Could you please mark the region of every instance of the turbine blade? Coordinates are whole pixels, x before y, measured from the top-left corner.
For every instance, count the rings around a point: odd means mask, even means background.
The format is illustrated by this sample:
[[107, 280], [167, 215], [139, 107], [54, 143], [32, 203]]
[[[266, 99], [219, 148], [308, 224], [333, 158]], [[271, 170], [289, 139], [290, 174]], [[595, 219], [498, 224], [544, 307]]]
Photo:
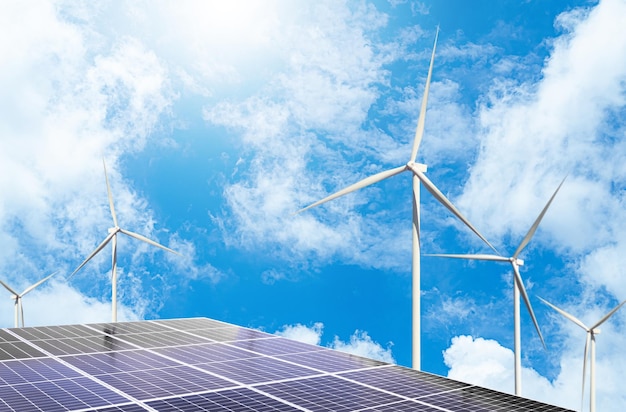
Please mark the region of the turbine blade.
[[110, 207], [110, 209], [114, 224], [115, 227], [118, 227], [118, 224], [115, 211], [114, 206], [112, 195], [110, 188], [108, 177], [106, 169], [106, 165], [104, 160], [103, 158], [103, 163], [105, 178], [107, 189], [108, 199]]
[[599, 321], [591, 327], [589, 329], [593, 331], [596, 328], [598, 327], [611, 317], [614, 313], [622, 307], [626, 302], [626, 300], [622, 302], [608, 313]]
[[25, 289], [20, 296], [24, 296], [25, 295], [40, 285], [45, 282], [58, 272], [55, 272], [51, 274], [32, 285]]
[[527, 245], [531, 239], [534, 235], [541, 221], [546, 213], [552, 202], [565, 180], [567, 175], [561, 182], [537, 218], [520, 244], [512, 257], [516, 258]]
[[406, 170], [408, 166], [401, 166], [396, 168], [384, 171], [368, 177], [335, 193], [304, 208], [296, 212], [297, 214], [314, 207], [349, 193], [378, 182], [385, 179], [400, 173]]
[[589, 328], [581, 321], [577, 318], [563, 310], [554, 305], [540, 297], [539, 298], [540, 300], [568, 319], [576, 324], [586, 331], [588, 331], [592, 328]]
[[439, 30], [438, 26], [433, 47], [430, 64], [423, 96], [421, 106], [419, 117], [413, 144], [410, 162], [415, 162], [418, 150], [423, 136], [425, 124], [425, 118], [428, 98], [433, 68], [435, 53]]
[[439, 257], [459, 259], [478, 260], [490, 261], [509, 262], [509, 259], [501, 256], [484, 254], [424, 254], [423, 256]]
[[517, 265], [512, 263], [513, 268], [515, 277], [515, 281], [517, 284], [528, 311], [531, 317], [536, 330], [542, 343], [545, 349], [546, 347], [547, 349], [544, 339], [542, 335], [536, 318], [526, 291]]
[[442, 204], [464, 223], [471, 230], [492, 249], [495, 253], [499, 255], [499, 253], [491, 243], [469, 222], [443, 194], [420, 170], [414, 167], [410, 167], [412, 171], [416, 174], [428, 191]]
[[1, 280], [0, 279], [0, 284], [11, 293], [16, 296], [18, 296], [20, 295], [9, 286], [4, 282]]
[[418, 193], [416, 193], [416, 190], [419, 190], [419, 182], [416, 186], [415, 182], [413, 185], [412, 198], [413, 205], [412, 210], [412, 222], [416, 229], [417, 241], [421, 251], [421, 238], [420, 217], [420, 209], [419, 211], [420, 206], [418, 198]]
[[133, 232], [128, 231], [120, 228], [120, 232], [137, 239], [162, 249], [180, 256], [180, 253], [177, 252], [158, 243], [154, 241], [149, 239], [146, 237]]
[[100, 252], [117, 233], [118, 232], [113, 232], [108, 235], [96, 249], [77, 267], [67, 278], [67, 280], [71, 279], [82, 267], [98, 253]]

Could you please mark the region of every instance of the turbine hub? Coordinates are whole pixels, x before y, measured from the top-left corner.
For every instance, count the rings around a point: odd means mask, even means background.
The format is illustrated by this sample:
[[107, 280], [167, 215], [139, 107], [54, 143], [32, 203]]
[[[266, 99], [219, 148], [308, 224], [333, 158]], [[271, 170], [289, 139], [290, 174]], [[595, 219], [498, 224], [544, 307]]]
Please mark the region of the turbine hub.
[[524, 265], [524, 261], [523, 259], [515, 258], [510, 258], [511, 262], [515, 264], [519, 267]]
[[427, 165], [421, 163], [413, 162], [415, 161], [410, 161], [406, 164], [409, 169], [418, 170], [423, 173], [426, 173], [427, 171]]
[[109, 234], [114, 233], [116, 233], [120, 231], [120, 228], [118, 227], [111, 227], [113, 228], [109, 228], [108, 231]]

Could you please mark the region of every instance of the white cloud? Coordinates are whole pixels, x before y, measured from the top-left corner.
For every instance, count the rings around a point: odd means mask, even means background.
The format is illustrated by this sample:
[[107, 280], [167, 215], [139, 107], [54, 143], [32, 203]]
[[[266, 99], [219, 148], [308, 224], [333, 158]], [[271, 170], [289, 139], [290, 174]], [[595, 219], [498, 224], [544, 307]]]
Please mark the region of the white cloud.
[[[273, 98], [255, 95], [238, 103], [229, 101], [205, 107], [205, 117], [209, 122], [225, 126], [241, 133], [243, 146], [249, 159], [239, 165], [239, 182], [231, 183], [224, 191], [232, 216], [222, 224], [237, 231], [226, 231], [227, 242], [258, 249], [260, 243], [268, 245], [276, 256], [288, 262], [311, 257], [319, 261], [339, 257], [354, 262], [377, 266], [395, 267], [400, 259], [380, 258], [390, 250], [374, 239], [392, 239], [397, 232], [404, 233], [406, 226], [385, 226], [367, 223], [346, 204], [351, 202], [364, 203], [363, 193], [327, 205], [336, 217], [323, 221], [310, 212], [292, 216], [299, 208], [326, 195], [328, 191], [351, 183], [355, 180], [380, 169], [380, 165], [364, 163], [352, 166], [344, 160], [342, 155], [328, 146], [339, 146], [377, 156], [389, 150], [380, 150], [380, 140], [392, 147], [397, 146], [387, 137], [377, 135], [376, 128], [366, 131], [360, 129], [369, 109], [378, 97], [378, 88], [388, 81], [384, 64], [394, 58], [397, 50], [375, 43], [368, 35], [386, 23], [386, 17], [369, 6], [362, 5], [350, 10], [346, 4], [324, 2], [307, 5], [283, 25], [278, 37], [273, 38], [273, 45], [279, 50], [287, 68], [279, 73], [262, 93]], [[395, 242], [393, 250], [404, 255], [409, 249], [400, 242]], [[324, 170], [334, 170], [333, 174], [319, 172], [321, 164]], [[360, 253], [364, 248], [371, 248], [368, 254]]]
[[[26, 326], [54, 325], [63, 324], [77, 324], [107, 322], [111, 322], [111, 301], [102, 301], [86, 296], [76, 289], [61, 281], [51, 280], [23, 297], [24, 319]], [[144, 303], [140, 301], [133, 301], [130, 306], [118, 304], [118, 321], [129, 321], [141, 319], [145, 315], [142, 311]], [[7, 292], [6, 299], [3, 293], [0, 302], [4, 307], [0, 320], [2, 327], [13, 327], [14, 323], [12, 305], [12, 301]]]
[[290, 325], [286, 325], [280, 330], [275, 332], [275, 334], [292, 340], [314, 345], [319, 345], [321, 342], [321, 338], [323, 331], [323, 323], [317, 322], [310, 327], [300, 324]]
[[490, 238], [501, 238], [509, 230], [513, 233], [524, 233], [563, 176], [570, 175], [542, 226], [564, 248], [586, 250], [608, 240], [612, 233], [618, 233], [623, 209], [620, 198], [610, 191], [611, 186], [623, 183], [622, 162], [617, 154], [622, 152], [623, 123], [617, 113], [625, 103], [626, 55], [626, 40], [618, 34], [626, 9], [622, 2], [609, 0], [599, 3], [583, 21], [574, 19], [588, 14], [573, 13], [568, 15], [570, 31], [553, 40], [553, 51], [547, 60], [539, 83], [515, 85], [500, 82], [501, 88], [493, 90], [490, 102], [481, 108], [480, 120], [482, 148], [459, 203], [463, 210], [468, 210], [474, 223], [485, 230]]
[[[512, 366], [514, 357], [512, 350], [502, 347], [497, 341], [480, 338], [475, 339], [470, 336], [457, 336], [452, 339], [451, 346], [444, 351], [444, 362], [450, 369], [448, 373], [449, 378], [489, 388], [508, 393], [513, 393], [514, 379]], [[552, 383], [531, 368], [523, 367], [522, 374], [522, 384], [523, 396], [548, 403], [575, 409], [579, 406], [576, 396], [578, 387], [574, 379], [566, 385]]]
[[[78, 265], [106, 235], [106, 229], [112, 226], [102, 168], [103, 155], [106, 160], [118, 218], [125, 228], [158, 239], [155, 218], [144, 199], [132, 190], [119, 171], [119, 156], [143, 149], [169, 110], [174, 99], [167, 69], [152, 51], [136, 38], [122, 36], [106, 40], [93, 24], [99, 10], [87, 7], [68, 7], [64, 2], [48, 3], [34, 7], [29, 3], [7, 2], [0, 6], [0, 19], [5, 35], [0, 42], [0, 52], [7, 63], [0, 74], [0, 83], [5, 91], [0, 98], [3, 120], [0, 124], [0, 192], [5, 194], [0, 200], [0, 237], [3, 241], [3, 249], [0, 253], [0, 272], [9, 284], [28, 284], [37, 280], [37, 274], [61, 270], [61, 277]], [[88, 291], [89, 297], [59, 281], [45, 292], [34, 291], [25, 300], [39, 297], [50, 304], [43, 312], [44, 320], [77, 319], [78, 312], [67, 304], [52, 303], [56, 292], [58, 302], [71, 302], [86, 315], [81, 320], [100, 319], [100, 298], [111, 295], [109, 283], [104, 276], [95, 276], [101, 264], [105, 274], [110, 268], [110, 257], [105, 251], [83, 270], [95, 277], [76, 279], [82, 290]], [[159, 306], [158, 300], [144, 300], [138, 292], [142, 285], [136, 274], [143, 273], [146, 246], [134, 244], [131, 254], [125, 240], [120, 240], [120, 262], [131, 256], [134, 272], [120, 268], [128, 287], [120, 291], [120, 298], [133, 309], [120, 307], [120, 318], [135, 319]]]
[[[553, 377], [548, 379], [529, 366], [527, 358], [523, 357], [522, 384], [523, 396], [576, 410], [580, 409], [583, 356], [586, 332], [578, 326], [554, 312], [547, 325], [541, 327], [545, 330], [555, 331], [547, 342], [548, 352], [555, 360], [549, 373]], [[447, 377], [509, 393], [513, 393], [513, 350], [502, 346], [498, 341], [468, 336], [457, 336], [452, 339], [450, 346], [444, 352], [444, 362], [450, 368]], [[621, 380], [626, 361], [621, 354], [621, 349], [626, 343], [626, 338], [620, 330], [626, 320], [626, 311], [618, 311], [611, 319], [602, 325], [601, 332], [597, 336], [596, 379], [597, 409], [605, 411], [621, 411], [626, 403], [626, 396], [619, 385], [614, 384]], [[580, 318], [586, 324], [590, 325], [598, 321], [615, 306], [612, 302], [608, 306], [590, 305], [581, 301], [568, 305], [559, 305], [565, 310]], [[587, 375], [585, 389], [585, 409], [588, 404], [589, 382]], [[584, 316], [577, 315], [584, 312]]]
[[[178, 255], [167, 253], [166, 258], [173, 268], [172, 273], [183, 275], [190, 280], [206, 280], [214, 284], [217, 283], [227, 275], [222, 271], [218, 269], [209, 263], [200, 264], [197, 254], [196, 247], [192, 242], [182, 239], [179, 235], [175, 235], [170, 238], [168, 247], [180, 254]], [[179, 282], [180, 278], [175, 281]]]
[[[327, 346], [335, 350], [359, 356], [382, 361], [389, 363], [395, 363], [391, 348], [392, 344], [390, 342], [386, 348], [371, 339], [367, 332], [356, 330], [350, 337], [349, 341], [344, 342], [337, 335]], [[286, 325], [280, 330], [275, 332], [277, 335], [297, 341], [315, 345], [320, 345], [322, 341], [323, 330], [324, 326], [322, 322], [318, 322], [309, 327], [301, 324], [291, 325]]]
[[386, 348], [371, 339], [367, 332], [357, 330], [355, 333], [351, 335], [349, 342], [343, 342], [336, 335], [333, 342], [330, 346], [334, 349], [343, 352], [389, 363], [395, 363], [391, 349], [392, 344], [390, 343]]
[[276, 283], [278, 281], [282, 280], [287, 279], [287, 275], [284, 273], [275, 269], [271, 269], [264, 271], [261, 275], [262, 282], [269, 285]]

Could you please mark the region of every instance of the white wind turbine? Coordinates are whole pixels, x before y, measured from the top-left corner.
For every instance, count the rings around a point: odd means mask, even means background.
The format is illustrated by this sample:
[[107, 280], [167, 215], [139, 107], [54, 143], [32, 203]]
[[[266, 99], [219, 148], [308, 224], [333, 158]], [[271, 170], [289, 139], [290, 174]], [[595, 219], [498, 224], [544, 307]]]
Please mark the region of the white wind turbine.
[[519, 271], [519, 267], [524, 265], [524, 260], [517, 258], [531, 240], [544, 216], [565, 180], [565, 177], [559, 185], [511, 257], [504, 257], [500, 255], [480, 254], [429, 254], [428, 256], [475, 260], [479, 260], [503, 262], [507, 262], [511, 264], [514, 276], [514, 295], [513, 299], [514, 305], [514, 368], [515, 394], [521, 396], [522, 389], [521, 384], [521, 344], [520, 321], [520, 292], [523, 299], [534, 324], [536, 330], [545, 348], [545, 343], [535, 316], [522, 279]]
[[413, 209], [412, 232], [412, 367], [417, 370], [421, 370], [420, 313], [420, 216], [420, 181], [427, 190], [441, 203], [447, 208], [497, 253], [496, 249], [487, 241], [426, 176], [427, 165], [415, 162], [424, 131], [426, 110], [439, 28], [437, 31], [434, 43], [416, 131], [413, 144], [411, 156], [408, 162], [404, 165], [372, 175], [298, 211], [298, 213], [388, 178], [408, 170], [413, 176]]
[[99, 252], [111, 241], [112, 247], [112, 322], [117, 322], [117, 239], [118, 232], [160, 248], [167, 251], [178, 255], [179, 253], [139, 234], [120, 228], [116, 216], [105, 164], [103, 159], [104, 172], [110, 209], [114, 225], [114, 227], [108, 229], [108, 235], [94, 251], [80, 264], [68, 278], [68, 280], [73, 276], [90, 260]]
[[25, 289], [22, 293], [18, 293], [4, 282], [0, 280], [0, 284], [12, 294], [11, 298], [14, 300], [14, 307], [15, 312], [14, 316], [15, 320], [15, 328], [19, 328], [20, 319], [21, 317], [21, 324], [24, 328], [24, 315], [22, 302], [22, 298], [27, 294], [37, 287], [51, 278], [57, 272], [55, 272], [33, 284]]
[[609, 312], [599, 321], [590, 327], [588, 327], [581, 321], [577, 318], [543, 299], [539, 298], [546, 304], [551, 307], [562, 315], [576, 324], [586, 331], [587, 334], [584, 352], [581, 401], [581, 412], [583, 407], [584, 399], [584, 393], [586, 369], [588, 354], [590, 359], [590, 412], [595, 412], [595, 351], [595, 335], [600, 333], [599, 327], [606, 321], [619, 309], [626, 303], [626, 300], [622, 302]]

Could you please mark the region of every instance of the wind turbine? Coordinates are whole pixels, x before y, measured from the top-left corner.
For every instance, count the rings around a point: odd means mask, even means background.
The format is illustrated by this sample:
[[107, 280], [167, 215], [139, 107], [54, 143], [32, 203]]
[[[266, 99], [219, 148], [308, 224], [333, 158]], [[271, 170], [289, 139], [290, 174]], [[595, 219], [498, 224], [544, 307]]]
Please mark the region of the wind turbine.
[[121, 233], [160, 248], [169, 252], [179, 255], [179, 253], [141, 235], [121, 228], [118, 224], [106, 169], [106, 165], [103, 158], [103, 164], [109, 204], [114, 226], [108, 229], [108, 235], [100, 244], [74, 271], [68, 278], [68, 280], [72, 277], [90, 260], [106, 246], [111, 240], [112, 248], [112, 322], [117, 322], [117, 239], [117, 235]]
[[51, 278], [57, 272], [55, 272], [35, 283], [28, 287], [21, 293], [17, 292], [0, 279], [0, 284], [12, 294], [11, 298], [14, 300], [15, 314], [15, 328], [19, 327], [20, 316], [21, 320], [22, 327], [24, 327], [24, 315], [22, 302], [22, 298], [27, 294], [37, 287]]
[[511, 257], [504, 257], [500, 255], [480, 254], [430, 254], [426, 256], [454, 258], [461, 259], [507, 262], [511, 264], [514, 276], [514, 368], [515, 394], [521, 397], [521, 344], [520, 321], [520, 293], [532, 320], [536, 330], [545, 348], [545, 343], [535, 316], [522, 279], [519, 271], [519, 267], [524, 265], [524, 261], [518, 257], [523, 250], [528, 244], [534, 235], [540, 223], [565, 180], [565, 177], [559, 185]]
[[441, 203], [462, 221], [492, 249], [497, 253], [496, 249], [487, 241], [426, 176], [427, 165], [415, 162], [424, 131], [426, 110], [439, 29], [437, 29], [433, 48], [417, 126], [412, 149], [411, 156], [406, 164], [401, 166], [372, 175], [298, 211], [299, 213], [334, 199], [406, 171], [410, 172], [413, 176], [412, 184], [413, 192], [412, 248], [412, 367], [417, 370], [421, 370], [420, 314], [421, 310], [420, 305], [420, 182]]
[[595, 412], [595, 335], [600, 333], [599, 327], [606, 321], [619, 309], [626, 303], [626, 300], [622, 302], [608, 313], [599, 321], [590, 327], [588, 327], [581, 321], [577, 318], [543, 299], [539, 298], [546, 304], [551, 307], [562, 315], [576, 324], [586, 331], [587, 334], [584, 352], [582, 384], [581, 403], [581, 411], [582, 411], [584, 400], [584, 395], [585, 379], [587, 360], [589, 353], [590, 361], [590, 412]]

